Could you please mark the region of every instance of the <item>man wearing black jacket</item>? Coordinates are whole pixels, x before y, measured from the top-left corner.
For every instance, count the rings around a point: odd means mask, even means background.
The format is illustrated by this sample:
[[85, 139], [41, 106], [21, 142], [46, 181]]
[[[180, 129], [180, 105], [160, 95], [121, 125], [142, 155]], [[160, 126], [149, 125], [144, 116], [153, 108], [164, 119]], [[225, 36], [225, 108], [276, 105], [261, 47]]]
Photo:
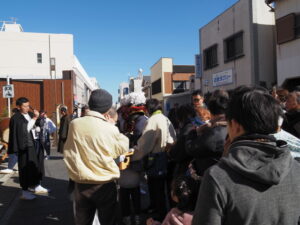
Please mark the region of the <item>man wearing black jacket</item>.
[[285, 225], [298, 224], [300, 213], [300, 164], [293, 159], [284, 141], [277, 141], [269, 134], [277, 132], [280, 107], [274, 98], [267, 93], [260, 90], [245, 87], [241, 87], [234, 90], [230, 101], [226, 115], [228, 123], [228, 132], [231, 143], [227, 155], [221, 159], [219, 163], [210, 168], [205, 174], [202, 183], [194, 215], [193, 225], [228, 225], [255, 225], [262, 224]]
[[285, 114], [286, 118], [286, 120], [283, 125], [282, 128], [288, 132], [299, 138], [300, 138], [300, 92], [298, 91], [296, 91], [289, 94], [286, 103], [286, 107], [287, 113]]
[[194, 158], [193, 165], [193, 169], [196, 171], [197, 175], [202, 177], [207, 169], [218, 162], [221, 157], [223, 152], [223, 148], [227, 134], [227, 124], [225, 118], [225, 111], [227, 107], [229, 99], [228, 93], [225, 91], [217, 90], [212, 93], [207, 102], [207, 105], [212, 117], [208, 124], [203, 125], [198, 128], [193, 132], [190, 133], [187, 139], [185, 148], [188, 154]]
[[58, 152], [63, 153], [64, 145], [67, 139], [69, 127], [69, 125], [72, 119], [70, 115], [68, 115], [68, 110], [66, 106], [62, 106], [60, 109], [60, 112], [62, 116], [60, 120], [59, 133], [58, 131], [59, 136], [58, 147]]
[[13, 115], [10, 121], [9, 129], [9, 137], [8, 154], [17, 154], [18, 156], [19, 177], [20, 185], [22, 189], [22, 194], [21, 198], [25, 200], [31, 200], [35, 198], [35, 197], [32, 193], [28, 191], [31, 187], [35, 192], [35, 188], [40, 186], [39, 183], [41, 179], [42, 174], [41, 174], [34, 145], [33, 138], [31, 131], [34, 126], [39, 114], [38, 110], [34, 110], [33, 116], [29, 114], [30, 105], [28, 98], [22, 97], [16, 100], [16, 104], [19, 110], [18, 112]]

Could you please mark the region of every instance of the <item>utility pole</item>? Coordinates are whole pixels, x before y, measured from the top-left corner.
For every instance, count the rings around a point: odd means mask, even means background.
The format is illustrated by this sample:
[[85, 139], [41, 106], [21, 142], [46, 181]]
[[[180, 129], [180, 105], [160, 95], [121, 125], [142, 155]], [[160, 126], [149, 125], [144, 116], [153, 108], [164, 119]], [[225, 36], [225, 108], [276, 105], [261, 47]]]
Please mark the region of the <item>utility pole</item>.
[[[8, 106], [8, 116], [10, 119], [11, 115], [11, 98], [7, 98]], [[7, 78], [7, 85], [10, 85], [10, 79], [8, 75]]]

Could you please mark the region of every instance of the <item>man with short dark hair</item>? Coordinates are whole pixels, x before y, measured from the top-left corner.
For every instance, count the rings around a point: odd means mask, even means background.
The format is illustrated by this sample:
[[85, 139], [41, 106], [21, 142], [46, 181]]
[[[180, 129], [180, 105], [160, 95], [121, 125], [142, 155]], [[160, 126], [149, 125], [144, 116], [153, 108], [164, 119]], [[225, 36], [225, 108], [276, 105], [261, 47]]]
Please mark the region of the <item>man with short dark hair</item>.
[[[134, 146], [135, 150], [135, 154], [133, 155], [132, 160], [139, 160], [145, 157], [151, 155], [147, 157], [149, 162], [151, 157], [153, 161], [159, 160], [162, 167], [161, 168], [157, 168], [159, 174], [154, 174], [149, 170], [145, 170], [148, 178], [149, 196], [150, 194], [151, 206], [158, 214], [155, 220], [162, 221], [165, 216], [167, 212], [165, 188], [166, 188], [166, 178], [167, 172], [163, 166], [163, 165], [167, 166], [167, 160], [163, 157], [169, 149], [169, 146], [175, 143], [176, 139], [176, 133], [174, 128], [172, 124], [168, 118], [162, 113], [162, 108], [160, 102], [156, 99], [148, 99], [145, 105], [148, 113], [150, 117], [146, 123], [142, 136], [138, 139], [137, 146]], [[158, 155], [162, 155], [161, 160], [153, 158], [158, 157]]]
[[32, 200], [36, 197], [29, 191], [30, 187], [35, 193], [36, 190], [40, 191], [47, 192], [47, 190], [39, 185], [42, 175], [39, 166], [33, 140], [33, 135], [31, 131], [34, 126], [39, 115], [39, 111], [34, 110], [32, 118], [29, 112], [30, 108], [30, 104], [28, 98], [22, 97], [17, 99], [16, 104], [19, 111], [15, 113], [12, 117], [10, 121], [9, 130], [9, 142], [8, 153], [12, 154], [16, 153], [18, 156], [19, 178], [21, 189], [22, 187], [22, 194], [21, 199], [28, 200]]
[[62, 116], [60, 120], [59, 132], [58, 133], [59, 137], [58, 146], [58, 152], [63, 153], [64, 145], [66, 141], [68, 134], [69, 125], [72, 119], [70, 115], [68, 115], [68, 110], [67, 106], [63, 106], [60, 108], [60, 112]]
[[201, 126], [196, 130], [189, 133], [189, 137], [186, 142], [186, 152], [194, 158], [193, 166], [199, 176], [203, 176], [204, 172], [210, 167], [218, 162], [222, 155], [225, 141], [227, 134], [227, 124], [225, 118], [225, 112], [227, 108], [229, 100], [228, 92], [221, 90], [215, 90], [212, 94], [207, 103], [208, 108], [211, 114], [211, 120], [207, 123]]
[[192, 95], [192, 103], [194, 107], [195, 108], [199, 107], [203, 107], [204, 105], [203, 106], [204, 102], [204, 99], [202, 95], [202, 92], [199, 90], [197, 90], [193, 92]]
[[236, 225], [283, 224], [290, 225], [299, 223], [300, 209], [300, 164], [293, 159], [284, 141], [276, 141], [273, 136], [268, 135], [276, 132], [278, 128], [279, 113], [277, 101], [270, 95], [264, 91], [245, 87], [240, 87], [235, 89], [231, 97], [226, 114], [226, 118], [228, 122], [228, 132], [231, 143], [227, 155], [221, 159], [219, 163], [210, 168], [205, 174], [201, 186], [193, 221], [194, 225], [202, 225], [206, 224], [213, 225]]

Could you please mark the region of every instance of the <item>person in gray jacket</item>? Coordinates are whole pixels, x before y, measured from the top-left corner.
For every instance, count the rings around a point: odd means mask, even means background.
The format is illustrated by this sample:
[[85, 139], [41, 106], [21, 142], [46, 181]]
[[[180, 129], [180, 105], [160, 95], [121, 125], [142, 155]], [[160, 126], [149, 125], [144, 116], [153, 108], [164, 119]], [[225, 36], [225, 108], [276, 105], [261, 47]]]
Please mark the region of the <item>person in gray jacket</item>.
[[230, 143], [226, 156], [221, 159], [219, 163], [213, 166], [205, 173], [198, 198], [193, 221], [193, 225], [260, 225], [264, 224], [281, 225], [295, 225], [299, 224], [300, 208], [300, 164], [293, 159], [287, 147], [286, 142], [278, 140], [268, 134], [275, 133], [278, 127], [279, 109], [279, 105], [273, 97], [267, 93], [261, 90], [244, 87], [240, 87], [235, 89], [231, 98], [226, 115], [228, 123], [228, 131]]

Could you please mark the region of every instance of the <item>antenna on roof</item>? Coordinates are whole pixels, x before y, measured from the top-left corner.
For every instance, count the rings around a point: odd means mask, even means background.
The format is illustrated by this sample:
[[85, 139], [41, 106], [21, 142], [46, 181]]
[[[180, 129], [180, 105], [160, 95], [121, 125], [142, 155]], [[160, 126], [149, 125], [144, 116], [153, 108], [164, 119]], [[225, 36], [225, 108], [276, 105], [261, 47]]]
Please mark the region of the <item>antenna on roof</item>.
[[17, 24], [16, 23], [18, 19], [14, 17], [10, 17], [11, 21], [11, 23]]
[[18, 19], [14, 17], [10, 17], [10, 21], [1, 21], [0, 19], [0, 23], [2, 23], [2, 25], [0, 29], [0, 31], [4, 31], [5, 29], [5, 25], [8, 24], [16, 24], [16, 23]]

